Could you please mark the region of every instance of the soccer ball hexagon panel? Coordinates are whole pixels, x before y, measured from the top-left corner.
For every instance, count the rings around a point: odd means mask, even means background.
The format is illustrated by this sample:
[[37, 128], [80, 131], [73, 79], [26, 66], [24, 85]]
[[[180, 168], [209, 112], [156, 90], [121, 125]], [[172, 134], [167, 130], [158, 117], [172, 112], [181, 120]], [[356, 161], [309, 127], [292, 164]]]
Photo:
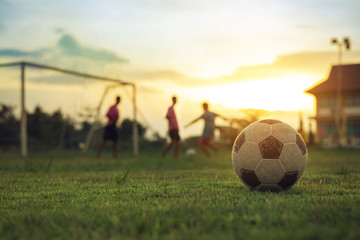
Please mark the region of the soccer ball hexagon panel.
[[236, 173], [242, 182], [248, 187], [253, 190], [268, 191], [277, 191], [291, 188], [300, 178], [304, 171], [308, 155], [305, 142], [297, 131], [289, 125], [278, 120], [270, 119], [266, 119], [251, 124], [242, 131], [237, 137], [233, 145], [232, 158], [233, 166]]

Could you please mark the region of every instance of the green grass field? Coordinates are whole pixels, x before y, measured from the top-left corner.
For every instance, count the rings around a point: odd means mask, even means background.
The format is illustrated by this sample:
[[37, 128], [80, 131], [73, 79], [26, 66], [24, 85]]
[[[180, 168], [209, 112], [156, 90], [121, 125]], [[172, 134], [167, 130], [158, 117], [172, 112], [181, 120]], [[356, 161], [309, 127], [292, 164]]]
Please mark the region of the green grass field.
[[169, 155], [163, 160], [157, 152], [141, 153], [137, 159], [128, 154], [121, 154], [117, 160], [113, 160], [110, 155], [97, 159], [90, 155], [86, 156], [79, 154], [45, 155], [29, 157], [26, 161], [3, 153], [0, 160], [0, 239], [7, 239], [248, 239], [360, 239], [360, 151], [350, 150], [331, 150], [309, 149], [309, 158], [305, 172], [298, 184], [288, 191], [277, 193], [265, 193], [248, 190], [238, 179], [232, 168], [230, 149], [222, 149], [214, 155], [212, 159], [207, 159], [199, 152], [193, 159], [181, 154], [176, 161]]

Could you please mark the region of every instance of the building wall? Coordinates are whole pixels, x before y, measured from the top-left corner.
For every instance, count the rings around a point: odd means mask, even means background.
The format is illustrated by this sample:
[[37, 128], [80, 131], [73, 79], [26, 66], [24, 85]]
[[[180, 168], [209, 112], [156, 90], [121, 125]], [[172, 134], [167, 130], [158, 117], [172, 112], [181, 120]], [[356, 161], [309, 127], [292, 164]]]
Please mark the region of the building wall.
[[[322, 142], [326, 145], [330, 146], [336, 144], [336, 134], [337, 134], [335, 121], [336, 117], [337, 109], [337, 99], [336, 94], [323, 94], [319, 96], [316, 96], [317, 102], [317, 131]], [[347, 144], [354, 146], [360, 146], [360, 91], [355, 92], [344, 93], [344, 113], [346, 120], [346, 130]]]

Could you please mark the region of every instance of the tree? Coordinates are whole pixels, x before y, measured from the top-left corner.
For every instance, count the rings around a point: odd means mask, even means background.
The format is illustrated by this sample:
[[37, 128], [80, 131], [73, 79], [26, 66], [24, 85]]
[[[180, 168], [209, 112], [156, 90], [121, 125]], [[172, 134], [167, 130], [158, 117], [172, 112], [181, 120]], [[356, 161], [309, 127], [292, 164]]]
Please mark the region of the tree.
[[226, 145], [232, 146], [233, 143], [239, 133], [249, 125], [254, 122], [259, 121], [260, 117], [268, 113], [268, 111], [261, 109], [241, 109], [243, 110], [239, 110], [242, 112], [243, 118], [231, 118], [229, 122], [230, 122], [230, 126], [217, 126], [217, 128], [220, 132], [220, 140]]
[[[65, 117], [60, 109], [57, 110], [52, 113], [46, 113], [40, 106], [36, 106], [33, 112], [27, 113], [28, 148], [32, 151], [37, 150], [60, 149], [71, 149], [78, 148], [79, 143], [84, 141], [91, 126], [88, 121], [82, 121], [80, 127], [75, 128], [75, 122], [69, 117]], [[17, 120], [13, 112], [14, 111], [13, 107], [4, 104], [0, 104], [0, 148], [14, 147], [18, 147], [20, 135], [19, 120]], [[133, 121], [126, 118], [118, 129], [120, 137], [120, 144], [124, 145], [123, 148], [126, 149], [132, 144], [133, 132]], [[138, 136], [145, 141], [144, 136], [147, 129], [138, 122]]]
[[65, 118], [61, 110], [59, 109], [50, 114], [43, 111], [40, 106], [36, 106], [33, 113], [28, 113], [28, 130], [29, 148], [37, 150], [54, 149], [56, 148], [61, 149], [72, 149], [78, 147], [78, 139], [84, 139], [85, 137], [80, 134], [85, 134], [82, 129], [76, 130], [73, 122], [69, 116]]
[[[127, 140], [131, 140], [133, 136], [133, 121], [129, 119], [124, 119], [121, 124], [121, 125], [119, 129], [120, 138], [127, 141]], [[145, 134], [146, 130], [145, 126], [144, 128], [140, 123], [137, 123], [138, 129], [138, 136], [141, 138], [143, 138]]]
[[1, 106], [0, 115], [0, 146], [2, 147], [6, 147], [15, 146], [19, 144], [19, 122], [15, 117], [13, 112], [14, 108], [10, 106], [1, 103], [0, 108]]

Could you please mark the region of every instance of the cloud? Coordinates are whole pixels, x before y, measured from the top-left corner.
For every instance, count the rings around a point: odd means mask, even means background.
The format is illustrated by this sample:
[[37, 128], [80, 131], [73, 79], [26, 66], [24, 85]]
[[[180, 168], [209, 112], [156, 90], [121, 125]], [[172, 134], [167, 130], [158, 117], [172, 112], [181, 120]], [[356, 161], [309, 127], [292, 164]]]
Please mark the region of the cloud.
[[66, 74], [59, 74], [59, 75], [39, 76], [30, 76], [28, 79], [29, 81], [40, 84], [47, 84], [68, 85], [66, 86], [73, 85], [85, 84], [85, 79], [81, 77], [78, 77]]
[[283, 77], [290, 73], [308, 74], [317, 75], [322, 75], [326, 73], [332, 63], [332, 59], [336, 58], [336, 53], [332, 52], [298, 52], [296, 53], [287, 54], [278, 56], [273, 63], [267, 64], [258, 65], [250, 66], [241, 66], [232, 74], [224, 78], [230, 80], [246, 80], [261, 79]]
[[172, 82], [178, 85], [183, 85], [183, 86], [196, 84], [199, 80], [199, 79], [188, 76], [182, 73], [175, 70], [169, 69], [147, 70], [141, 70], [139, 69], [129, 74], [129, 78], [136, 79], [144, 82], [163, 81], [168, 82]]
[[85, 46], [82, 46], [72, 35], [64, 33], [61, 37], [57, 44], [57, 48], [61, 49], [62, 53], [68, 56], [77, 57], [82, 57], [88, 59], [100, 61], [106, 61], [113, 62], [126, 63], [130, 61], [126, 59], [117, 55], [116, 53], [109, 51], [101, 49], [90, 48]]
[[[338, 59], [337, 56], [337, 51], [316, 51], [312, 52], [298, 52], [287, 54], [277, 56], [274, 62], [269, 64], [249, 66], [240, 66], [235, 72], [229, 76], [225, 77], [225, 79], [234, 80], [238, 79], [241, 80], [260, 79], [282, 77], [287, 75], [296, 73], [299, 74], [308, 74], [320, 77], [326, 77], [332, 65], [337, 64]], [[360, 51], [353, 51], [351, 52], [347, 52], [344, 64], [351, 62], [359, 62]]]
[[57, 43], [55, 47], [49, 48], [45, 48], [37, 50], [31, 51], [26, 51], [19, 49], [10, 49], [8, 48], [0, 49], [0, 57], [25, 58], [30, 61], [42, 62], [43, 61], [48, 62], [49, 56], [53, 56], [53, 59], [62, 58], [74, 58], [84, 60], [88, 60], [94, 62], [107, 62], [126, 63], [130, 61], [118, 55], [117, 53], [107, 50], [84, 46], [77, 41], [75, 37], [69, 34], [65, 33], [61, 29], [57, 29], [57, 32], [61, 34], [61, 36]]
[[278, 56], [273, 64], [274, 67], [283, 70], [289, 70], [298, 71], [306, 73], [317, 73], [325, 68], [329, 68], [330, 63], [337, 60], [337, 51], [327, 51], [325, 52], [301, 52]]
[[[4, 20], [5, 19], [14, 15], [15, 14], [15, 9], [12, 3], [9, 1], [0, 0], [0, 20]], [[2, 22], [4, 21], [0, 21]]]
[[164, 92], [161, 88], [154, 86], [156, 87], [144, 86], [139, 86], [138, 91], [141, 92], [142, 96], [144, 94], [149, 94], [151, 96], [163, 94]]
[[312, 26], [308, 24], [298, 24], [294, 27], [297, 29], [301, 30], [312, 29]]
[[17, 58], [24, 57], [40, 57], [44, 54], [45, 50], [29, 51], [25, 51], [14, 49], [0, 49], [0, 56], [5, 57], [19, 57]]
[[182, 73], [178, 71], [171, 69], [155, 69], [151, 70], [143, 69], [136, 68], [131, 65], [124, 67], [118, 64], [109, 64], [104, 68], [105, 73], [114, 77], [119, 77], [123, 79], [128, 79], [132, 81], [144, 83], [152, 83], [156, 82], [158, 83], [163, 82], [170, 83], [181, 86], [188, 86], [201, 85], [202, 79], [189, 76]]
[[[57, 67], [67, 69], [98, 75], [103, 75], [105, 66], [110, 63], [114, 63], [121, 65], [128, 62], [128, 60], [111, 51], [82, 45], [71, 34], [65, 33], [63, 29], [59, 28], [55, 30], [61, 36], [53, 47], [38, 49], [32, 51], [28, 51], [21, 49], [4, 48], [0, 50], [0, 58], [15, 61], [17, 60], [33, 62]], [[57, 75], [49, 72], [36, 71], [32, 70], [33, 74], [28, 76], [30, 82], [41, 84], [55, 84], [62, 85], [66, 84], [70, 85], [83, 84], [83, 79], [64, 74]]]
[[[172, 69], [157, 69], [153, 70], [135, 69], [128, 65], [125, 69], [118, 65], [108, 65], [105, 70], [105, 72], [114, 72], [118, 71], [118, 75], [137, 82], [165, 82], [174, 84], [183, 87], [196, 87], [203, 86], [218, 85], [243, 81], [275, 78], [279, 78], [294, 74], [306, 74], [313, 75], [320, 78], [326, 77], [331, 66], [332, 65], [337, 63], [337, 51], [316, 51], [312, 52], [297, 52], [288, 54], [280, 55], [270, 64], [262, 64], [250, 66], [240, 66], [231, 74], [215, 78], [198, 78], [187, 75]], [[347, 61], [358, 61], [359, 51], [346, 52], [346, 56]]]

